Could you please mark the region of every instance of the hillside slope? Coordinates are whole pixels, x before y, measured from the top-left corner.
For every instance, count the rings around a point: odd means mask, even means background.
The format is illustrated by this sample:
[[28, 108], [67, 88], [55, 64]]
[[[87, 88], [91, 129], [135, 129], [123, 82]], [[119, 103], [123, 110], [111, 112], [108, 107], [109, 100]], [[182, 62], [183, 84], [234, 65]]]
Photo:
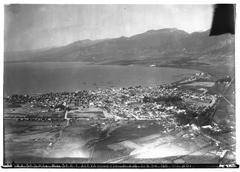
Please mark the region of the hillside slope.
[[158, 66], [186, 66], [209, 65], [225, 65], [234, 66], [234, 48], [235, 40], [233, 35], [228, 34], [217, 36], [209, 37], [209, 31], [201, 32], [195, 32], [191, 34], [184, 31], [173, 28], [166, 28], [168, 29], [152, 30], [130, 37], [123, 37], [111, 39], [95, 40], [84, 40], [75, 42], [66, 46], [58, 47], [45, 50], [36, 50], [20, 52], [5, 52], [5, 62], [12, 62], [20, 61], [29, 62], [47, 62], [51, 61], [56, 62], [72, 62], [81, 61], [102, 64], [120, 64], [124, 65], [137, 64], [146, 64], [144, 65], [154, 64]]

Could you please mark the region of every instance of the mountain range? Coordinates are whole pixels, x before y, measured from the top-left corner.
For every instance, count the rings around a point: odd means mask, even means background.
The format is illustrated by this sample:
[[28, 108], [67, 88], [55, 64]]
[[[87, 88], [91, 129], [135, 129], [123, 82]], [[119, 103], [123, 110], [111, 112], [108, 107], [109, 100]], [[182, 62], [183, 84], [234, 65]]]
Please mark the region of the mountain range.
[[77, 41], [65, 46], [50, 48], [49, 49], [25, 51], [11, 52], [4, 52], [5, 62], [77, 62], [81, 61], [99, 64], [122, 64], [126, 65], [135, 64], [153, 64], [162, 66], [175, 65], [193, 65], [191, 64], [200, 65], [228, 64], [232, 65], [234, 61], [234, 47], [235, 42], [234, 35], [228, 34], [217, 36], [209, 36], [209, 30], [202, 32], [186, 33], [188, 32], [174, 28], [165, 28], [167, 29], [154, 30], [150, 30], [146, 32], [129, 37], [122, 37], [110, 39], [94, 40], [83, 40]]

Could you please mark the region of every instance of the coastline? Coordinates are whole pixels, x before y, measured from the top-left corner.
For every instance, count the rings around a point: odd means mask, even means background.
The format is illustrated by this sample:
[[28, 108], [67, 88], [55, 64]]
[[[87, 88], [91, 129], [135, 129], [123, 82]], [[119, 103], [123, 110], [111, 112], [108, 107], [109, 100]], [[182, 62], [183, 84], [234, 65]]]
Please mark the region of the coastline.
[[[65, 142], [68, 138], [69, 130], [72, 134], [76, 134], [74, 128], [77, 127], [81, 127], [78, 122], [91, 121], [97, 124], [85, 126], [91, 130], [94, 128], [99, 128], [99, 135], [93, 140], [93, 144], [90, 140], [89, 144], [92, 145], [91, 149], [95, 149], [96, 144], [107, 147], [104, 149], [115, 148], [115, 142], [119, 142], [118, 137], [121, 137], [129, 139], [126, 143], [123, 141], [124, 145], [128, 146], [132, 141], [131, 137], [125, 135], [125, 133], [121, 131], [119, 121], [130, 121], [134, 122], [147, 120], [145, 124], [135, 126], [134, 130], [147, 130], [152, 126], [151, 121], [159, 122], [158, 126], [164, 126], [163, 133], [159, 135], [161, 137], [167, 134], [177, 140], [182, 139], [176, 134], [185, 135], [187, 141], [189, 142], [194, 134], [193, 140], [198, 137], [199, 133], [203, 135], [201, 139], [207, 139], [207, 142], [212, 142], [214, 149], [217, 148], [217, 144], [226, 144], [223, 140], [222, 142], [213, 136], [211, 136], [211, 132], [219, 132], [218, 125], [214, 123], [210, 120], [206, 120], [214, 111], [217, 106], [217, 97], [210, 94], [203, 93], [203, 94], [188, 90], [187, 84], [191, 83], [191, 82], [196, 84], [201, 77], [206, 78], [206, 82], [216, 82], [208, 79], [208, 74], [202, 73], [194, 74], [193, 80], [188, 80], [181, 85], [182, 80], [178, 81], [178, 83], [165, 85], [167, 87], [158, 86], [155, 88], [141, 87], [134, 87], [123, 89], [112, 89], [93, 90], [89, 92], [80, 91], [80, 99], [87, 100], [86, 104], [90, 106], [93, 105], [100, 108], [106, 108], [106, 111], [110, 109], [113, 116], [117, 116], [124, 112], [126, 116], [122, 119], [116, 119], [96, 117], [90, 120], [82, 119], [80, 114], [79, 120], [75, 119], [72, 119], [66, 129], [60, 130], [65, 133], [65, 137], [61, 135], [58, 137], [52, 136], [49, 140], [45, 140], [47, 147], [45, 148], [54, 154], [56, 149], [65, 147]], [[46, 100], [52, 99], [53, 104], [62, 104], [58, 100], [62, 101], [63, 106], [65, 100], [66, 94], [68, 98], [73, 96], [73, 99], [78, 93], [71, 93], [67, 92], [65, 93], [41, 94], [34, 99], [28, 97], [31, 102], [26, 103], [26, 113], [31, 112], [31, 115], [14, 118], [14, 113], [18, 113], [16, 109], [13, 113], [5, 112], [8, 117], [6, 120], [14, 121], [18, 118], [21, 120], [16, 123], [24, 122], [29, 126], [33, 121], [46, 123], [44, 122], [59, 123], [51, 115], [49, 112], [42, 112], [36, 116], [29, 108], [27, 104], [31, 105], [38, 104], [45, 108], [52, 104], [52, 103]], [[192, 112], [196, 112], [200, 118], [196, 120], [192, 114], [183, 108], [190, 108]], [[58, 106], [54, 108], [50, 106], [49, 108], [55, 111], [54, 113], [62, 113], [62, 110], [55, 110]], [[33, 138], [43, 137], [42, 134], [31, 134]], [[71, 111], [74, 113], [86, 113], [85, 109], [80, 111]], [[130, 136], [135, 134], [131, 128], [131, 124], [129, 129]], [[197, 92], [198, 88], [193, 84], [192, 88]], [[185, 102], [194, 105], [192, 109]], [[39, 121], [40, 115], [42, 113], [44, 118]], [[201, 105], [205, 106], [206, 110], [201, 110]], [[148, 133], [152, 137], [156, 131]], [[169, 95], [173, 102], [163, 102], [165, 101], [169, 101]], [[99, 154], [104, 153], [98, 147]], [[22, 139], [27, 137], [20, 136], [16, 138]], [[51, 140], [58, 140], [55, 145]], [[141, 95], [149, 95], [149, 97], [145, 98]], [[161, 99], [158, 98], [161, 93], [163, 95]], [[135, 109], [135, 103], [137, 103], [138, 109]], [[210, 132], [209, 129], [201, 128], [202, 127], [210, 127]], [[87, 158], [89, 161], [93, 159], [93, 155], [91, 155], [90, 160]], [[181, 95], [181, 99], [175, 99], [180, 95]], [[146, 136], [141, 136], [140, 140], [144, 138]], [[34, 143], [38, 151], [37, 143]], [[153, 143], [159, 141], [154, 139]], [[36, 131], [41, 132], [37, 127]], [[13, 137], [15, 135], [10, 135], [9, 138]], [[136, 115], [131, 115], [135, 111]], [[137, 114], [140, 118], [135, 118]], [[179, 86], [183, 86], [183, 88], [178, 88]], [[121, 101], [125, 99], [126, 103]], [[186, 160], [187, 163], [192, 161]], [[23, 96], [23, 100], [27, 97]], [[193, 108], [197, 105], [197, 109]], [[59, 160], [54, 158], [54, 161]], [[120, 102], [118, 98], [122, 99]], [[194, 142], [193, 146], [197, 144]], [[121, 135], [115, 133], [121, 133]], [[156, 160], [160, 160], [158, 157]], [[123, 162], [125, 159], [121, 159]], [[153, 114], [153, 109], [155, 109]], [[221, 135], [216, 137], [221, 137]], [[138, 153], [138, 148], [136, 149]]]
[[[5, 79], [4, 85], [5, 97], [14, 94], [38, 94], [51, 92], [74, 91], [87, 89], [107, 88], [111, 87], [115, 88], [120, 87], [127, 87], [140, 85], [145, 86], [152, 86], [175, 82], [183, 75], [188, 74], [193, 74], [200, 71], [192, 69], [183, 69], [172, 67], [159, 67], [161, 68], [137, 65], [131, 66], [113, 64], [115, 65], [107, 65], [91, 63], [86, 64], [81, 62], [76, 63], [72, 62], [66, 63], [59, 62], [55, 63], [50, 63], [46, 62], [44, 63], [32, 63], [11, 64], [13, 65], [6, 64], [4, 73]], [[182, 75], [177, 76], [178, 74]]]

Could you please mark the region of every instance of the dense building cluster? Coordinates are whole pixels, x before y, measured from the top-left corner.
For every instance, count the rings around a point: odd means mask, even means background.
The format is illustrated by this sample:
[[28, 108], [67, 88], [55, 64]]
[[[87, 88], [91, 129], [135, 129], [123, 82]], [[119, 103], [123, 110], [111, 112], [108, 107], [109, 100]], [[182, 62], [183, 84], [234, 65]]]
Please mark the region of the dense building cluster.
[[[199, 115], [209, 111], [213, 106], [217, 100], [217, 96], [208, 94], [205, 92], [199, 92], [179, 87], [175, 84], [171, 84], [162, 86], [146, 87], [139, 86], [126, 88], [113, 88], [90, 90], [84, 90], [73, 92], [50, 93], [32, 96], [26, 95], [12, 95], [5, 100], [11, 105], [15, 105], [24, 104], [33, 107], [40, 107], [47, 110], [49, 112], [47, 113], [54, 112], [70, 111], [75, 109], [79, 109], [83, 110], [92, 107], [101, 109], [117, 120], [119, 119], [126, 120], [161, 120], [164, 124], [164, 121], [169, 124], [174, 125], [178, 116], [181, 121], [186, 121], [188, 122]], [[208, 75], [202, 74], [200, 73], [190, 77], [190, 79], [196, 79], [197, 75], [201, 79], [205, 76], [208, 80]], [[189, 78], [185, 80], [189, 81]]]
[[[118, 132], [117, 137], [122, 137], [120, 130], [126, 127], [130, 134], [131, 139], [126, 141], [120, 142], [109, 144], [110, 149], [119, 149], [119, 144], [123, 143], [124, 147], [123, 151], [129, 151], [135, 143], [134, 136], [141, 132], [138, 131], [148, 132], [156, 127], [159, 133], [158, 139], [154, 141], [146, 136], [151, 141], [150, 145], [159, 144], [160, 141], [168, 142], [168, 139], [175, 139], [169, 143], [177, 143], [177, 145], [185, 145], [189, 151], [189, 145], [195, 150], [207, 146], [207, 148], [213, 148], [222, 153], [226, 150], [234, 151], [234, 144], [227, 148], [223, 146], [230, 144], [224, 138], [218, 137], [219, 134], [232, 131], [232, 128], [223, 127], [211, 120], [211, 115], [215, 113], [216, 108], [219, 104], [220, 96], [210, 91], [209, 83], [213, 85], [220, 81], [213, 82], [208, 75], [203, 73], [198, 73], [191, 76], [171, 84], [151, 86], [145, 87], [139, 86], [124, 88], [101, 88], [93, 90], [84, 90], [73, 92], [67, 92], [49, 93], [37, 95], [13, 95], [6, 98], [5, 101], [8, 108], [4, 108], [4, 119], [16, 120], [33, 121], [41, 125], [43, 123], [52, 128], [56, 127], [56, 130], [62, 128], [58, 137], [64, 137], [61, 133], [70, 131], [71, 135], [76, 128], [86, 124], [89, 132], [93, 130], [97, 137], [87, 142], [86, 147], [91, 148], [100, 143], [107, 140], [112, 137], [115, 137], [114, 132]], [[51, 139], [48, 146], [51, 147], [57, 147], [57, 143], [53, 146], [53, 142]], [[126, 133], [126, 138], [130, 137]], [[155, 133], [151, 137], [156, 137]], [[217, 135], [217, 137], [212, 137], [212, 135]], [[218, 145], [222, 146], [221, 150]], [[131, 128], [132, 124], [135, 127]]]

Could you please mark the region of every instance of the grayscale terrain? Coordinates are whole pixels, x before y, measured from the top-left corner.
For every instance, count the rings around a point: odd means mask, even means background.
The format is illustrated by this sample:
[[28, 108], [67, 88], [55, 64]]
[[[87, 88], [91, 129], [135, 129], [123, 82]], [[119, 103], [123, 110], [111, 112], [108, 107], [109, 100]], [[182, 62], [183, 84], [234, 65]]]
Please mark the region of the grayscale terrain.
[[41, 49], [14, 51], [4, 51], [4, 165], [10, 165], [14, 163], [144, 163], [171, 164], [236, 164], [235, 97], [235, 35], [227, 34], [209, 37], [209, 30], [189, 33], [176, 28], [163, 28], [158, 30], [150, 30], [133, 36], [92, 40], [88, 39], [76, 41], [67, 45]]

